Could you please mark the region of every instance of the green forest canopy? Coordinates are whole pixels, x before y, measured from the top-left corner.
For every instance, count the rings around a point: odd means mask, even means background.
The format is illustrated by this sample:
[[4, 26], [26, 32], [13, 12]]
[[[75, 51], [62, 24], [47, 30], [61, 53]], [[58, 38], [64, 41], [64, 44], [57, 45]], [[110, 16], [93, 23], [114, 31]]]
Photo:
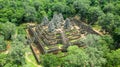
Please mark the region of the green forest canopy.
[[[51, 55], [45, 55], [45, 59], [43, 59], [43, 63], [42, 63], [45, 67], [44, 63], [49, 62], [52, 64], [48, 64], [48, 66], [62, 66], [62, 63], [63, 59], [65, 62], [63, 65], [64, 66], [68, 67], [71, 66], [73, 67], [78, 66], [91, 66], [96, 67], [94, 66], [107, 67], [116, 67], [120, 66], [120, 20], [120, 1], [118, 0], [0, 0], [0, 50], [6, 50], [7, 42], [8, 41], [10, 41], [12, 46], [11, 47], [15, 50], [11, 50], [10, 49], [11, 53], [7, 55], [0, 53], [0, 66], [5, 67], [14, 67], [18, 66], [25, 65], [24, 55], [22, 55], [26, 52], [23, 50], [25, 42], [25, 37], [26, 35], [24, 29], [24, 25], [21, 24], [28, 22], [31, 22], [36, 23], [34, 22], [41, 23], [42, 17], [47, 16], [50, 20], [55, 12], [63, 14], [64, 18], [71, 17], [73, 17], [77, 15], [80, 16], [80, 20], [92, 26], [96, 25], [101, 26], [102, 30], [108, 32], [106, 35], [102, 36], [97, 38], [99, 42], [94, 42], [94, 39], [91, 44], [96, 46], [95, 47], [94, 49], [93, 46], [89, 46], [86, 49], [78, 48], [75, 46], [68, 48], [68, 56], [67, 56], [64, 58], [58, 59], [57, 56]], [[91, 35], [89, 35], [87, 40], [82, 40], [87, 46], [89, 43], [92, 39]], [[18, 37], [15, 38], [14, 35], [16, 35], [16, 31], [18, 36]], [[51, 60], [47, 61], [48, 58], [50, 58], [54, 60], [54, 61]], [[76, 59], [72, 60], [74, 59], [71, 58], [76, 57]], [[61, 62], [59, 63], [53, 63], [54, 62]], [[18, 56], [14, 58], [17, 54]], [[79, 61], [81, 63], [76, 63]], [[69, 61], [73, 61], [74, 62], [69, 62]], [[80, 59], [77, 58], [80, 57]], [[16, 48], [19, 47], [21, 48]], [[78, 50], [73, 50], [76, 49]], [[101, 60], [96, 60], [99, 59]]]

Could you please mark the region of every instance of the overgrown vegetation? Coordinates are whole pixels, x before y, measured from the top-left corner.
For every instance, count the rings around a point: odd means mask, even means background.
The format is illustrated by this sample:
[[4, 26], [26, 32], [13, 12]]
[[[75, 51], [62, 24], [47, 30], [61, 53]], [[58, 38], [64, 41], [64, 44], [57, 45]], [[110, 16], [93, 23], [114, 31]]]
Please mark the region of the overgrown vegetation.
[[[64, 17], [65, 18], [72, 17], [76, 16], [76, 15], [80, 17], [79, 20], [84, 22], [91, 26], [96, 26], [101, 27], [101, 32], [105, 32], [103, 36], [91, 35], [93, 34], [87, 35], [86, 39], [78, 40], [83, 44], [79, 44], [85, 46], [85, 48], [81, 47], [74, 46], [70, 46], [68, 49], [67, 56], [60, 58], [56, 55], [51, 54], [47, 54], [42, 56], [44, 58], [42, 64], [45, 67], [55, 67], [59, 66], [64, 67], [98, 67], [96, 66], [103, 67], [119, 67], [120, 65], [120, 1], [118, 0], [0, 0], [0, 67], [22, 67], [26, 64], [25, 59], [25, 51], [26, 39], [25, 37], [27, 36], [25, 31], [26, 25], [23, 24], [28, 22], [37, 23], [41, 23], [43, 17], [47, 17], [51, 19], [54, 13], [62, 13]], [[4, 51], [8, 51], [8, 53], [6, 52]]]

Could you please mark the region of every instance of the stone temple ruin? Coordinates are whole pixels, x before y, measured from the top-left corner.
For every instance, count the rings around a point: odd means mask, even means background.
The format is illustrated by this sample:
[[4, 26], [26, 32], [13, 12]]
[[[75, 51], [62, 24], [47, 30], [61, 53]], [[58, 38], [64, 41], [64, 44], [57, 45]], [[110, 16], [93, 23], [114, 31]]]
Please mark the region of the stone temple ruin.
[[65, 21], [62, 15], [63, 14], [56, 14], [58, 13], [54, 14], [52, 19], [51, 20], [50, 22], [47, 17], [44, 17], [41, 24], [35, 25], [29, 25], [28, 28], [28, 38], [30, 41], [30, 46], [36, 59], [39, 64], [40, 62], [40, 54], [52, 53], [56, 53], [55, 54], [59, 52], [60, 51], [64, 52], [68, 50], [65, 50], [71, 45], [76, 45], [81, 46], [79, 42], [78, 43], [79, 39], [83, 38], [88, 34], [94, 34], [99, 35], [98, 33], [93, 30], [90, 26], [88, 26], [80, 21], [73, 18], [72, 19], [68, 18], [67, 17]]
[[64, 29], [71, 29], [71, 25], [72, 25], [69, 18], [68, 18], [65, 20]]
[[41, 25], [45, 26], [49, 23], [49, 19], [46, 17], [44, 17], [42, 21]]

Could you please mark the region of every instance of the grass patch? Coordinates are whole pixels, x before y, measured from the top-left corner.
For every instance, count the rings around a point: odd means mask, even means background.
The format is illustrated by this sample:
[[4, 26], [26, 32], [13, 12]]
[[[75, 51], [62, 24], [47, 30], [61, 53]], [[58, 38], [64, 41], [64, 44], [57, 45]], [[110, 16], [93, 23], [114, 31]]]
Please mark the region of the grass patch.
[[28, 46], [26, 49], [27, 51], [26, 52], [30, 54], [27, 54], [25, 58], [26, 64], [24, 67], [35, 67], [37, 66], [33, 64], [35, 63], [36, 65], [37, 63], [33, 54], [30, 48]]
[[50, 48], [46, 47], [44, 48], [47, 50]]
[[69, 42], [76, 42], [78, 40], [72, 40]]
[[26, 64], [25, 67], [37, 67], [35, 65], [30, 62], [26, 60]]
[[66, 35], [69, 35], [70, 33], [71, 32], [66, 32]]
[[33, 55], [34, 54], [29, 55], [28, 58], [30, 58], [31, 61], [37, 64], [37, 63], [34, 56]]
[[100, 30], [102, 29], [101, 26], [97, 25], [93, 25], [93, 27], [92, 25], [93, 29]]
[[58, 47], [62, 47], [64, 45], [62, 44], [58, 44], [57, 43]]

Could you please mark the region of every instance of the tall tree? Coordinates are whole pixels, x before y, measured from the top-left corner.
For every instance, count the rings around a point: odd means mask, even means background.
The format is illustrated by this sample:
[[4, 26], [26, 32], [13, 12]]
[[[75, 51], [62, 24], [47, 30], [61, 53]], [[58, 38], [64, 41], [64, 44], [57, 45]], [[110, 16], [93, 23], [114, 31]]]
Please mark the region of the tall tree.
[[64, 66], [67, 67], [77, 67], [81, 66], [82, 67], [87, 66], [88, 62], [88, 56], [84, 51], [82, 48], [78, 48], [77, 46], [71, 46], [68, 48], [68, 52], [67, 55], [64, 59], [65, 61]]
[[0, 35], [1, 33], [4, 37], [6, 41], [6, 39], [9, 40], [10, 40], [15, 33], [16, 28], [15, 24], [14, 24], [10, 22], [5, 22], [7, 23], [0, 23]]
[[112, 13], [109, 13], [105, 14], [99, 17], [98, 24], [102, 26], [102, 28], [106, 30], [108, 32], [112, 32], [114, 23], [114, 15]]
[[6, 48], [7, 45], [5, 41], [4, 40], [4, 36], [1, 36], [0, 34], [0, 51], [5, 50], [6, 50], [7, 46]]
[[32, 7], [28, 5], [28, 6], [25, 7], [25, 8], [24, 21], [27, 22], [35, 22], [37, 18], [37, 13], [34, 7]]
[[61, 58], [57, 57], [56, 55], [50, 54], [45, 54], [47, 55], [42, 55], [42, 60], [41, 58], [42, 62], [42, 65], [45, 67], [54, 67], [61, 66], [62, 62], [63, 62]]
[[83, 0], [85, 1], [81, 0], [78, 0], [74, 1], [73, 5], [76, 10], [77, 14], [78, 12], [79, 14], [81, 18], [81, 19], [85, 19], [88, 12], [88, 8], [90, 7], [90, 1], [88, 0]]
[[99, 17], [103, 15], [104, 14], [100, 7], [90, 7], [88, 10], [88, 20], [89, 24], [95, 24], [96, 21], [97, 23], [98, 17]]
[[18, 66], [24, 65], [25, 63], [25, 47], [23, 43], [17, 40], [16, 40], [12, 42], [11, 49], [8, 55], [9, 55], [9, 57], [8, 61], [12, 63], [17, 65]]
[[113, 51], [110, 53], [108, 53], [106, 59], [107, 57], [107, 62], [106, 67], [119, 67], [120, 63], [120, 49], [116, 49], [118, 50]]

